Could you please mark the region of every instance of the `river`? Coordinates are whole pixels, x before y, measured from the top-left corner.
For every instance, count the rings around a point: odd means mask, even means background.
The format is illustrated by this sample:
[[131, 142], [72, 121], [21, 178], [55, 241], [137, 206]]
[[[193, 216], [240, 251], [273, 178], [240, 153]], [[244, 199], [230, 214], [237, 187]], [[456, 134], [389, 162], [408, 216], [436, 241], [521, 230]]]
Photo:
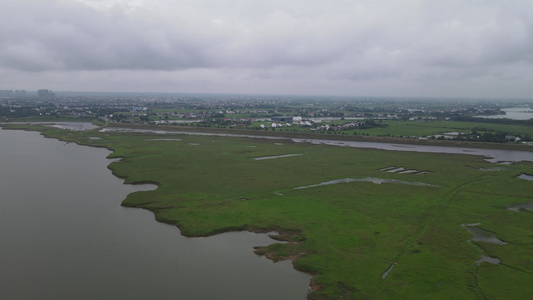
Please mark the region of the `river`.
[[166, 134], [178, 134], [197, 135], [214, 136], [237, 137], [282, 140], [289, 140], [300, 143], [321, 144], [333, 146], [376, 149], [394, 151], [418, 152], [429, 153], [437, 153], [458, 154], [473, 155], [485, 157], [485, 160], [492, 163], [511, 163], [525, 161], [533, 162], [533, 152], [529, 151], [479, 148], [457, 147], [430, 145], [404, 144], [399, 144], [384, 142], [350, 141], [346, 141], [322, 139], [312, 139], [292, 138], [276, 136], [266, 136], [238, 134], [217, 133], [186, 131], [177, 131], [158, 129], [143, 129], [115, 127], [108, 127], [100, 130], [100, 132], [128, 132]]
[[253, 253], [253, 246], [262, 246], [275, 242], [266, 235], [243, 232], [226, 233], [206, 238], [188, 238], [181, 236], [176, 227], [156, 222], [152, 213], [146, 210], [121, 207], [120, 203], [128, 193], [155, 188], [150, 185], [136, 186], [124, 185], [122, 180], [114, 177], [106, 167], [111, 161], [105, 158], [110, 152], [104, 149], [87, 147], [44, 138], [35, 132], [0, 130], [0, 299], [304, 299], [309, 291], [310, 275], [295, 271], [289, 261], [275, 263]]

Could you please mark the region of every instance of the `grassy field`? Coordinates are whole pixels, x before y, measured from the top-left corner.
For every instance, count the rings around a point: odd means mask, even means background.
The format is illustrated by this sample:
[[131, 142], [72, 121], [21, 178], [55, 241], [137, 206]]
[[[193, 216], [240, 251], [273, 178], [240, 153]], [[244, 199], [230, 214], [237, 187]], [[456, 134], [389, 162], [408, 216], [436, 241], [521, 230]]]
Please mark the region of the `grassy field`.
[[384, 120], [379, 124], [388, 125], [387, 127], [378, 127], [361, 130], [355, 130], [358, 134], [365, 133], [374, 136], [382, 135], [403, 136], [413, 136], [418, 137], [435, 135], [450, 132], [455, 132], [470, 133], [476, 128], [481, 128], [486, 130], [477, 130], [480, 132], [507, 132], [511, 134], [524, 136], [526, 135], [533, 136], [533, 127], [527, 126], [501, 124], [477, 122], [442, 121], [413, 121], [391, 120]]
[[[414, 121], [394, 120], [377, 120], [376, 123], [381, 126], [364, 129], [351, 129], [337, 132], [329, 131], [322, 131], [323, 134], [350, 135], [387, 136], [396, 137], [424, 137], [441, 134], [449, 132], [455, 132], [468, 133], [476, 131], [480, 134], [487, 132], [492, 133], [503, 132], [512, 135], [526, 136], [533, 137], [533, 127], [529, 126], [477, 122], [442, 121], [434, 120], [418, 120]], [[276, 129], [278, 131], [307, 133], [311, 132], [310, 127], [298, 126], [293, 126]], [[344, 124], [358, 121], [346, 119], [348, 120], [334, 120], [324, 121], [318, 124], [331, 126]], [[250, 127], [259, 127], [262, 123], [270, 127], [271, 122], [253, 122]]]
[[[185, 236], [205, 236], [232, 230], [268, 231], [275, 230], [281, 234], [276, 238], [290, 243], [276, 243], [255, 251], [276, 260], [292, 258], [296, 268], [315, 275], [311, 284], [315, 290], [307, 296], [312, 299], [533, 299], [533, 212], [506, 210], [510, 204], [531, 202], [533, 183], [516, 177], [523, 173], [533, 174], [533, 164], [493, 165], [476, 156], [398, 152], [293, 143], [287, 140], [272, 140], [171, 134], [167, 135], [87, 132], [76, 132], [49, 129], [40, 129], [47, 136], [113, 150], [111, 157], [122, 157], [121, 161], [108, 165], [114, 174], [131, 183], [154, 182], [160, 186], [157, 190], [130, 194], [122, 205], [148, 209], [154, 212], [158, 221], [177, 225]], [[481, 223], [477, 226], [492, 233], [508, 244], [502, 245], [471, 241], [472, 236], [461, 224]], [[319, 183], [346, 178], [356, 179], [375, 178], [397, 180], [393, 184], [356, 181], [325, 185]], [[382, 169], [391, 167], [402, 167], [409, 170], [427, 171], [423, 174], [391, 172]], [[482, 255], [500, 259], [500, 264], [475, 263]], [[258, 160], [253, 158], [299, 154], [295, 156]], [[381, 277], [393, 265], [387, 277]]]

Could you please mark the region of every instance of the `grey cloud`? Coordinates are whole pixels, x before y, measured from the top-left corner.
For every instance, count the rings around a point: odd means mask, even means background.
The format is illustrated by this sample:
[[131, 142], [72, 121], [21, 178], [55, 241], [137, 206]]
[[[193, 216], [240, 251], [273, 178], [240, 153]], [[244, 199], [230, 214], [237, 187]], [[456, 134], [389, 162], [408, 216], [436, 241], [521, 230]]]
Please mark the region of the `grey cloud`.
[[9, 32], [2, 34], [0, 44], [0, 64], [15, 69], [30, 71], [60, 70], [143, 69], [176, 69], [192, 67], [199, 67], [203, 66], [202, 48], [193, 37], [184, 32], [154, 27], [146, 22], [137, 21], [122, 13], [104, 14], [79, 4], [66, 6], [59, 5], [55, 2], [44, 3], [37, 1], [32, 8], [40, 14], [19, 18], [25, 15], [24, 7], [12, 5], [18, 17], [2, 19], [2, 28], [10, 28]]
[[[306, 84], [335, 89], [343, 87], [348, 91], [359, 91], [349, 86], [354, 82], [367, 86], [415, 87], [422, 83], [436, 85], [465, 81], [508, 84], [513, 77], [532, 78], [526, 71], [533, 66], [533, 1], [421, 1], [413, 0], [399, 1], [377, 0], [373, 1], [311, 0], [305, 3], [294, 0], [251, 1], [237, 0], [218, 1], [196, 0], [171, 1], [161, 0], [140, 1], [116, 0], [103, 1], [77, 0], [3, 0], [0, 5], [3, 16], [0, 21], [0, 68], [5, 75], [12, 71], [63, 74], [82, 72], [99, 76], [107, 71], [142, 82], [140, 71], [158, 72], [156, 78], [164, 83], [178, 81], [194, 86], [193, 80], [219, 88], [224, 81], [229, 86], [231, 81], [266, 88], [270, 85], [289, 90], [290, 82], [303, 88]], [[91, 3], [94, 7], [82, 3]]]
[[[172, 23], [165, 22], [170, 16], [166, 12], [148, 11], [149, 19], [143, 18], [143, 10], [133, 15], [116, 9], [106, 12], [94, 10], [81, 4], [37, 1], [32, 4], [37, 15], [30, 15], [26, 18], [4, 19], [2, 27], [12, 27], [8, 34], [2, 35], [1, 61], [4, 66], [25, 70], [63, 69], [68, 70], [138, 69], [168, 70], [209, 67], [255, 67], [262, 68], [283, 65], [312, 66], [343, 62], [350, 65], [349, 58], [358, 53], [365, 62], [381, 65], [381, 60], [414, 61], [421, 65], [432, 65], [453, 67], [521, 60], [531, 61], [531, 21], [522, 19], [512, 20], [507, 16], [492, 12], [470, 20], [467, 14], [439, 16], [437, 11], [423, 11], [424, 16], [436, 14], [438, 23], [426, 24], [427, 20], [406, 20], [392, 14], [390, 10], [381, 8], [371, 16], [381, 18], [380, 22], [370, 19], [359, 20], [350, 18], [365, 17], [366, 6], [356, 7], [338, 16], [338, 20], [332, 15], [319, 16], [314, 19], [273, 9], [271, 14], [264, 15], [261, 23], [250, 23], [240, 27], [235, 25], [238, 21], [225, 28], [220, 28], [198, 9], [187, 7], [183, 9], [202, 21], [178, 20], [186, 15], [178, 14]], [[24, 6], [12, 5], [19, 15], [24, 15]], [[381, 57], [369, 55], [377, 49], [383, 49]], [[476, 7], [471, 7], [467, 12], [475, 12]], [[457, 8], [447, 13], [457, 13]], [[403, 57], [397, 57], [398, 52], [403, 53]]]

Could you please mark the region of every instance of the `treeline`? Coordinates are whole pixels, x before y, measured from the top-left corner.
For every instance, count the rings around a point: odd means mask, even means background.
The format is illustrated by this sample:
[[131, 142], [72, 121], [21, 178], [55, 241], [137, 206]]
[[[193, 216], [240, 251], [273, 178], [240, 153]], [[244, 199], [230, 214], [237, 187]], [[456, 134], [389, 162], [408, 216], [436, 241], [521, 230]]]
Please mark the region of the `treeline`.
[[453, 117], [454, 122], [455, 121], [467, 122], [486, 123], [495, 124], [516, 125], [529, 126], [533, 126], [533, 119], [527, 120], [523, 120], [503, 119], [481, 118], [472, 117], [464, 116]]

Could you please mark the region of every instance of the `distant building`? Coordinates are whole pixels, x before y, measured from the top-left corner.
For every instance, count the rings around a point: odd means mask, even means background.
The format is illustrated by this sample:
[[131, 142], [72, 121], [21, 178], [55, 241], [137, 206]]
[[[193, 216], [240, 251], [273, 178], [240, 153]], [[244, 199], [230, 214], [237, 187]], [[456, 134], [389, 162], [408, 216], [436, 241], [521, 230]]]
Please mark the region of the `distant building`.
[[55, 97], [55, 94], [51, 91], [47, 89], [41, 89], [37, 91], [39, 97], [46, 98]]
[[509, 135], [505, 135], [505, 140], [507, 141], [520, 142], [521, 140], [521, 138], [516, 136]]
[[13, 91], [11, 90], [0, 90], [0, 97], [8, 97], [13, 95]]
[[10, 90], [0, 90], [0, 97], [4, 97], [21, 96], [25, 96], [27, 95], [27, 91], [25, 90], [14, 90], [16, 91]]
[[38, 96], [41, 97], [48, 97], [48, 95], [49, 91], [46, 89], [42, 89], [38, 90]]
[[283, 122], [292, 123], [293, 121], [293, 117], [291, 116], [272, 116], [271, 119], [271, 121], [276, 122]]

